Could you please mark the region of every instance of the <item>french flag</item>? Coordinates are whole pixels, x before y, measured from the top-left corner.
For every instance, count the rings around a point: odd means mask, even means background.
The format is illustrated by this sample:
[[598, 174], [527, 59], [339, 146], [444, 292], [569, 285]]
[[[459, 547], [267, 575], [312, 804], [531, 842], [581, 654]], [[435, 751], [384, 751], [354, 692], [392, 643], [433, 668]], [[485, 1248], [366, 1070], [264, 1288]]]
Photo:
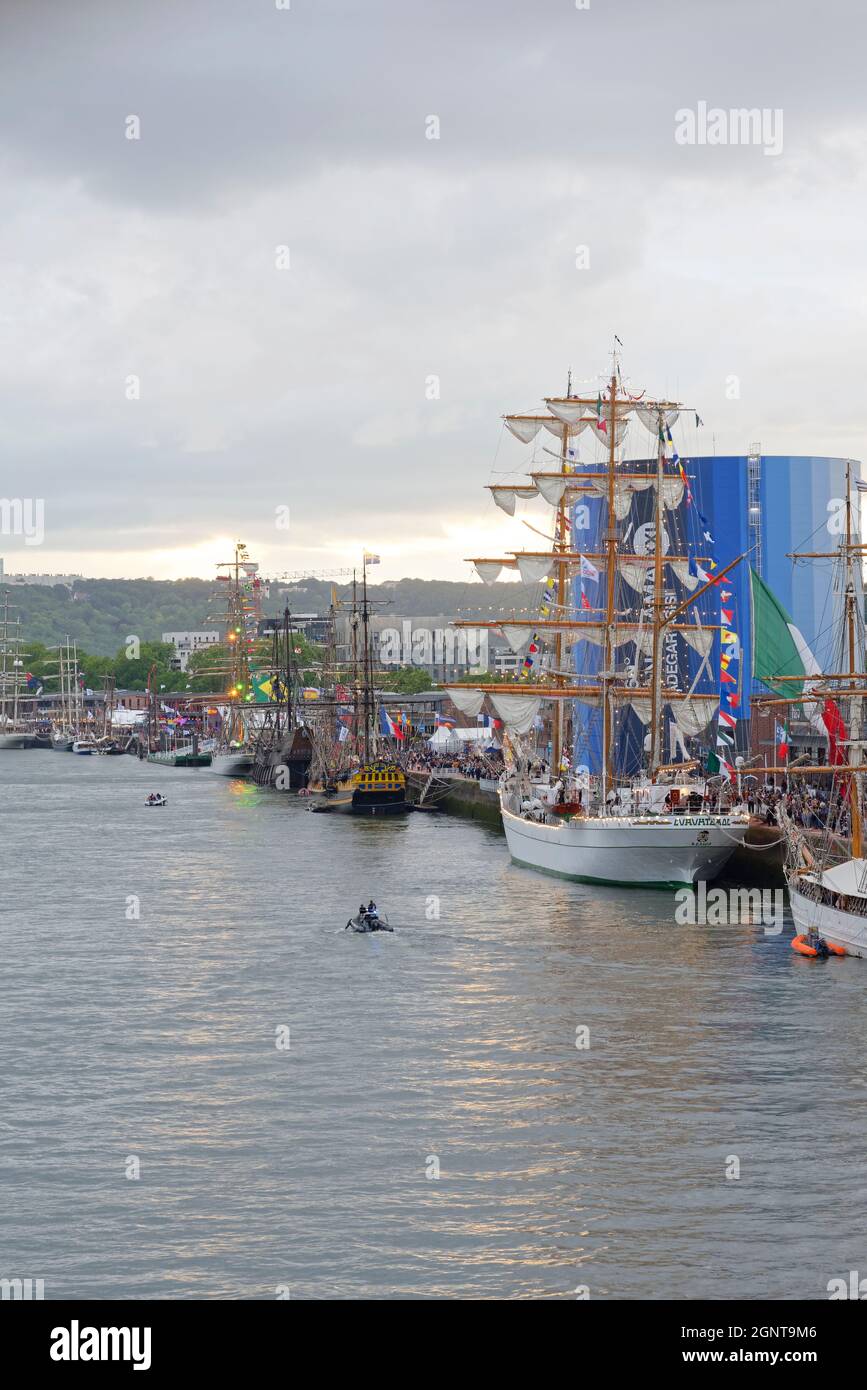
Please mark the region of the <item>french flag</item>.
[[380, 733], [384, 736], [393, 738], [400, 741], [404, 740], [404, 734], [390, 717], [387, 711], [384, 707], [380, 707]]

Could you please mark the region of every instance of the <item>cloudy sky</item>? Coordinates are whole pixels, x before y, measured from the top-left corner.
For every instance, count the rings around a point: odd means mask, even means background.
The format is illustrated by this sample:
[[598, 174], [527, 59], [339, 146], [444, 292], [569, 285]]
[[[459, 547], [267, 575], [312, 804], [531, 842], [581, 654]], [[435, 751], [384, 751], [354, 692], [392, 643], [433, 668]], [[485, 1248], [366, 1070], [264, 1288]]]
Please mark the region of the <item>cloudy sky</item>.
[[[379, 577], [468, 577], [464, 556], [495, 553], [522, 529], [495, 511], [481, 488], [524, 463], [528, 451], [502, 432], [502, 412], [533, 409], [564, 388], [567, 369], [593, 385], [609, 365], [614, 332], [624, 341], [623, 370], [634, 386], [682, 396], [706, 421], [691, 450], [827, 453], [861, 457], [865, 438], [864, 348], [867, 115], [863, 78], [865, 17], [852, 3], [765, 0], [588, 0], [303, 0], [69, 0], [0, 0], [0, 152], [2, 179], [0, 335], [0, 497], [45, 499], [44, 544], [0, 535], [7, 570], [208, 577], [238, 536], [271, 573], [353, 565], [365, 545], [383, 556]], [[766, 144], [679, 144], [676, 112], [765, 107], [782, 151], [766, 154]]]

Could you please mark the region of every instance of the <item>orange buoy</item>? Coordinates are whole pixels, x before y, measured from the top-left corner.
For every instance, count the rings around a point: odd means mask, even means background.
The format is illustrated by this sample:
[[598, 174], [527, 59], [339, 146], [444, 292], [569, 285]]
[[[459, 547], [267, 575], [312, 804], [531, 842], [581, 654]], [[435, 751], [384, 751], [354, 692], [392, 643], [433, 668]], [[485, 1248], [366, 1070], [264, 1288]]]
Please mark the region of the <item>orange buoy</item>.
[[792, 948], [804, 956], [811, 958], [825, 958], [828, 954], [841, 957], [846, 955], [846, 951], [841, 947], [829, 943], [820, 938], [816, 938], [821, 944], [819, 948], [809, 944], [808, 938], [804, 934], [794, 936], [791, 943]]

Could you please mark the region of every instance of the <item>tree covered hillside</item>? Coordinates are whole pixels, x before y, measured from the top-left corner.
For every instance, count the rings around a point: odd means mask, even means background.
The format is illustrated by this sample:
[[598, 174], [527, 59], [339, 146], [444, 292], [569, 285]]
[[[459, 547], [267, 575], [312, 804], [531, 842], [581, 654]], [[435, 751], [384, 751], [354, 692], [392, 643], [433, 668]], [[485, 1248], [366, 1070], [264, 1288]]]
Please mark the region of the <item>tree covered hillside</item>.
[[[19, 613], [26, 642], [50, 646], [69, 636], [90, 654], [106, 656], [115, 654], [129, 636], [136, 636], [143, 642], [159, 641], [164, 631], [219, 628], [225, 599], [216, 583], [198, 578], [173, 581], [142, 579], [82, 579], [71, 592], [66, 586], [0, 585], [0, 598], [8, 588], [10, 603]], [[380, 613], [403, 617], [496, 617], [528, 608], [538, 612], [539, 587], [502, 583], [495, 586], [470, 583], [405, 579], [380, 585], [369, 585], [369, 595]], [[287, 602], [295, 612], [326, 613], [333, 589], [328, 581], [310, 580], [295, 585], [273, 584], [262, 604], [264, 615], [278, 614]], [[351, 602], [351, 585], [337, 585], [336, 590], [341, 603]]]

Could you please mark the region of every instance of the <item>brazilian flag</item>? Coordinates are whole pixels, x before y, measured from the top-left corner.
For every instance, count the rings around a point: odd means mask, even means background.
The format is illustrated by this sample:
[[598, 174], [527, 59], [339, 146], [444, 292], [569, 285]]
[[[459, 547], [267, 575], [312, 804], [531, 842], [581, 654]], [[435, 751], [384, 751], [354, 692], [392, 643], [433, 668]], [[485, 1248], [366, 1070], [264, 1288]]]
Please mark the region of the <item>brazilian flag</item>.
[[270, 671], [258, 670], [251, 670], [251, 683], [255, 703], [273, 703], [285, 698], [285, 683], [279, 675], [273, 675]]

